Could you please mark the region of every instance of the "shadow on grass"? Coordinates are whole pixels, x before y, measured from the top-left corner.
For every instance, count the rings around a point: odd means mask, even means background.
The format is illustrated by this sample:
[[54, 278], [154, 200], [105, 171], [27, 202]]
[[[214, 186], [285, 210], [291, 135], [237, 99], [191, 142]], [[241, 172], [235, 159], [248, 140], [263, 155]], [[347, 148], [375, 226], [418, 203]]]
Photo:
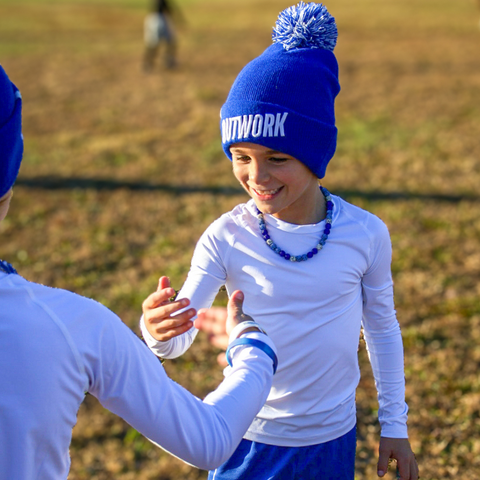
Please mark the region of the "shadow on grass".
[[[135, 191], [160, 191], [178, 194], [206, 193], [230, 196], [239, 195], [245, 193], [241, 187], [189, 185], [176, 185], [161, 183], [151, 183], [139, 181], [129, 181], [93, 178], [68, 178], [49, 176], [48, 177], [22, 178], [17, 178], [16, 185], [31, 188], [40, 188], [48, 190], [83, 189], [111, 190], [125, 189]], [[352, 190], [335, 190], [335, 194], [344, 198], [364, 198], [368, 200], [413, 200], [411, 199], [442, 201], [455, 203], [463, 201], [480, 201], [480, 195], [462, 194], [458, 195], [438, 193], [390, 192]]]

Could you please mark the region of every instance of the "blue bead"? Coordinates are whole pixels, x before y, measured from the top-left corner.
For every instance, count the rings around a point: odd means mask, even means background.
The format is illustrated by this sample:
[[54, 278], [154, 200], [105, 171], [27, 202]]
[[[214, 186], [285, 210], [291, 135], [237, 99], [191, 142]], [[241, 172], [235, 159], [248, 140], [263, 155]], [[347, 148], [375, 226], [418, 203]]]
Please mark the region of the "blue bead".
[[307, 261], [308, 257], [308, 256], [309, 255], [305, 254], [301, 256], [301, 258], [303, 261]]
[[311, 252], [311, 251], [307, 253], [307, 257], [310, 258], [312, 258], [314, 254]]
[[289, 255], [291, 254], [285, 253], [284, 258], [287, 260], [289, 260], [291, 256]]
[[285, 252], [282, 250], [280, 250], [279, 255], [283, 257], [285, 257]]

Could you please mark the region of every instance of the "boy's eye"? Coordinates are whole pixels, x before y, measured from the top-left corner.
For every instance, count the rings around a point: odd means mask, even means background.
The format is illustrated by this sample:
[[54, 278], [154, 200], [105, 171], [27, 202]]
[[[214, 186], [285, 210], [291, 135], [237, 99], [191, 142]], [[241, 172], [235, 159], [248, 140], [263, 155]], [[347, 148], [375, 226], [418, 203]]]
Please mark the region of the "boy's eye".
[[284, 162], [288, 161], [288, 158], [282, 157], [271, 157], [269, 160], [274, 163], [278, 163], [276, 164], [282, 163], [286, 163]]
[[244, 163], [249, 161], [250, 159], [250, 157], [248, 156], [235, 156], [234, 159], [235, 161]]

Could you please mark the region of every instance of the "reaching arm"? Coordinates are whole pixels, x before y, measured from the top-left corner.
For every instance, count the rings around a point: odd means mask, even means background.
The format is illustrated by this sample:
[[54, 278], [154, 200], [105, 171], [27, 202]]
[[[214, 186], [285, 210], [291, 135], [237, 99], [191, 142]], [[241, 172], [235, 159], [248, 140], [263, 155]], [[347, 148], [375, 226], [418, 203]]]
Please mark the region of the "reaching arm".
[[[255, 416], [264, 404], [270, 390], [273, 373], [273, 360], [264, 351], [252, 345], [238, 346], [232, 352], [232, 367], [226, 370], [226, 377], [216, 390], [208, 395], [203, 402], [169, 379], [156, 358], [132, 333], [125, 325], [117, 323], [108, 336], [101, 335], [109, 344], [101, 344], [103, 371], [99, 371], [91, 391], [105, 407], [122, 417], [141, 433], [170, 453], [202, 469], [214, 469], [232, 454]], [[225, 310], [222, 318], [215, 314], [218, 321], [208, 324], [212, 320], [208, 312], [202, 312], [198, 325], [210, 335], [220, 335], [225, 328], [227, 317]], [[234, 322], [242, 320], [241, 306], [242, 302], [235, 293], [229, 302], [230, 320]], [[245, 334], [265, 343], [274, 351], [275, 347], [269, 338], [262, 333], [254, 331]]]

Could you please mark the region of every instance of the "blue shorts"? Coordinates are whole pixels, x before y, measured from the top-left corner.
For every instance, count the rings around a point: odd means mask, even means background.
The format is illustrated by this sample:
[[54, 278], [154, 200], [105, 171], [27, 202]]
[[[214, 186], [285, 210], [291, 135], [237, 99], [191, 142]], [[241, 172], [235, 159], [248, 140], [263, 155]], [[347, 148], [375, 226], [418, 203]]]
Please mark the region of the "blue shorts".
[[236, 480], [240, 479], [257, 480], [290, 480], [294, 479], [309, 480], [354, 480], [356, 441], [356, 426], [350, 432], [334, 440], [324, 443], [310, 446], [298, 447], [283, 447], [268, 445], [243, 439], [239, 446], [230, 459], [214, 471], [209, 471], [208, 480]]

